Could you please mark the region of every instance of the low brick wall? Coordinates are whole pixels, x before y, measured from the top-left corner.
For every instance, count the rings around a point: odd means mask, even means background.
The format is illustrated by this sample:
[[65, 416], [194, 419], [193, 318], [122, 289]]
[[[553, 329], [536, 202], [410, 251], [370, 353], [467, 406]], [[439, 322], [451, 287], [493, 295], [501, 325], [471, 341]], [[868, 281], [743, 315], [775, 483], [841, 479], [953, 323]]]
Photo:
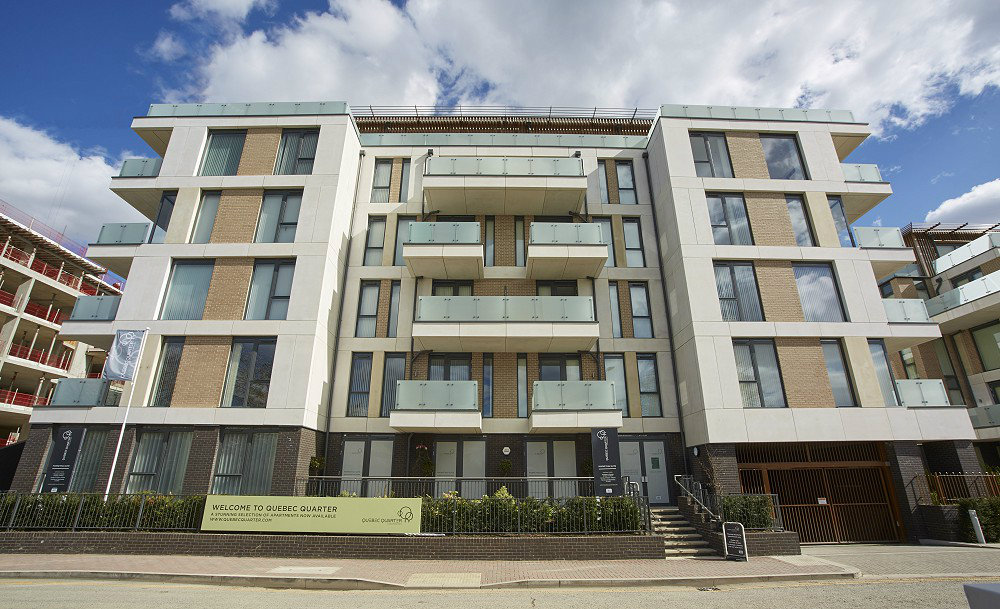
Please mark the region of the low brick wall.
[[[800, 555], [801, 551], [799, 537], [795, 531], [746, 531], [747, 552], [752, 556]], [[724, 544], [722, 534], [718, 526], [708, 520], [707, 516], [696, 507], [693, 501], [686, 497], [680, 497], [678, 501], [678, 506], [681, 512], [713, 550], [720, 554], [724, 554]]]
[[585, 560], [662, 559], [664, 555], [663, 538], [653, 535], [561, 536], [449, 536], [430, 537], [218, 534], [210, 533], [107, 532], [86, 531], [12, 531], [0, 533], [0, 553], [29, 554], [145, 554], [315, 558], [473, 560]]
[[919, 514], [924, 526], [924, 530], [928, 539], [948, 541], [963, 541], [959, 532], [959, 505], [919, 505]]

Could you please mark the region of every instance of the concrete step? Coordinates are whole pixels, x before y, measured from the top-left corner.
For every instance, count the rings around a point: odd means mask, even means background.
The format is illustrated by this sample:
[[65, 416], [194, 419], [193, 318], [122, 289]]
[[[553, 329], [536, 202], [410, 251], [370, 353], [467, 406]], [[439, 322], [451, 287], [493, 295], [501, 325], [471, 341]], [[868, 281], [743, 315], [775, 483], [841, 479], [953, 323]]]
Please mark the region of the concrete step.
[[654, 526], [653, 529], [654, 533], [660, 534], [677, 533], [697, 533], [697, 530], [693, 527], [689, 526], [685, 525], [669, 526]]
[[685, 540], [675, 541], [665, 540], [665, 547], [668, 548], [678, 549], [683, 548], [704, 547], [708, 546], [708, 542], [701, 539], [697, 539], [693, 540]]
[[701, 536], [696, 532], [667, 532], [658, 534], [668, 543], [676, 541], [701, 540]]
[[667, 548], [665, 551], [665, 557], [697, 556], [708, 555], [716, 555], [716, 552], [710, 548], [695, 548], [673, 549]]
[[679, 515], [675, 516], [654, 516], [649, 519], [654, 523], [659, 522], [669, 523], [680, 522], [686, 522], [687, 520], [682, 516]]

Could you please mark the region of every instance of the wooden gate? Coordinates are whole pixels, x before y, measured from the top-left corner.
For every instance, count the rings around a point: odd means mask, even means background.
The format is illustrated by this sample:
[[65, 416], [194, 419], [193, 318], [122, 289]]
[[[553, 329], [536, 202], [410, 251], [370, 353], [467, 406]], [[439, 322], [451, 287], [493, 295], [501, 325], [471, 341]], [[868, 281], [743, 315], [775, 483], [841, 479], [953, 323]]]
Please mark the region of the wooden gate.
[[[790, 445], [776, 451], [743, 450], [743, 456], [759, 459], [751, 464], [740, 461], [740, 479], [744, 492], [778, 494], [784, 528], [798, 532], [802, 543], [895, 542], [903, 538], [886, 463], [877, 457], [883, 454], [881, 445], [864, 444], [863, 450], [849, 451], [852, 460], [826, 460], [851, 447], [842, 445], [833, 450], [831, 446], [798, 445], [805, 449], [789, 451]], [[794, 461], [776, 461], [772, 458], [798, 458]]]

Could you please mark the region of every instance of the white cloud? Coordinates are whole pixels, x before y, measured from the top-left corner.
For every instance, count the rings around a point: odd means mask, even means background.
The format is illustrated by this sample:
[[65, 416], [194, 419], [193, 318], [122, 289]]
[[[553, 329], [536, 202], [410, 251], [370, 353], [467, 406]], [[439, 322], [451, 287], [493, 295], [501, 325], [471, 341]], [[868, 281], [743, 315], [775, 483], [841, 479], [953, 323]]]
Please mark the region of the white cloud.
[[971, 190], [959, 196], [945, 201], [936, 208], [927, 213], [925, 221], [930, 222], [962, 222], [995, 224], [1000, 221], [1000, 178], [974, 186]]
[[161, 60], [168, 62], [178, 59], [186, 54], [186, 49], [184, 44], [174, 33], [163, 31], [159, 33], [151, 49], [154, 56]]
[[273, 5], [274, 0], [184, 0], [170, 6], [170, 15], [175, 19], [183, 21], [203, 17], [213, 17], [225, 20], [243, 21], [254, 8], [268, 8]]
[[937, 174], [930, 180], [931, 184], [936, 184], [942, 180], [947, 178], [954, 177], [954, 172], [946, 171], [942, 171]]
[[[251, 31], [242, 27], [221, 43], [215, 42], [173, 96], [216, 101], [312, 99], [343, 99], [358, 104], [423, 104], [437, 101], [488, 104], [654, 107], [662, 103], [807, 106], [852, 109], [878, 127], [913, 126], [948, 109], [954, 92], [972, 96], [1000, 81], [1000, 2], [913, 0], [901, 11], [899, 3], [852, 0], [833, 4], [773, 0], [751, 4], [739, 1], [673, 4], [665, 2], [622, 3], [512, 0], [507, 2], [412, 0], [401, 10], [382, 0], [331, 0], [328, 11], [306, 13], [272, 29]], [[215, 5], [239, 4], [244, 15], [253, 7], [251, 0], [212, 0]], [[187, 7], [209, 3], [205, 0], [188, 0]]]
[[101, 154], [81, 151], [69, 144], [58, 140], [43, 131], [30, 127], [8, 118], [0, 117], [0, 198], [56, 229], [63, 231], [72, 239], [85, 243], [96, 240], [101, 224], [109, 222], [143, 221], [141, 216], [109, 190], [111, 176], [117, 174], [117, 168]]

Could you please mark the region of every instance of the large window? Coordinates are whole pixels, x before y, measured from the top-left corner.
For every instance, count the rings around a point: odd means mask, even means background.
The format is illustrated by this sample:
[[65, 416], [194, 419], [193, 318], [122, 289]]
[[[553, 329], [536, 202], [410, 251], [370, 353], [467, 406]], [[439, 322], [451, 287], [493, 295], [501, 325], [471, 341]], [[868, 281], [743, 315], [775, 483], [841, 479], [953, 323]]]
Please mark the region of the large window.
[[462, 381], [470, 380], [471, 376], [471, 355], [466, 353], [459, 353], [457, 354], [434, 354], [429, 357], [429, 380]]
[[284, 129], [276, 163], [275, 173], [284, 175], [297, 174], [303, 174], [307, 175], [312, 173], [317, 146], [319, 129]]
[[760, 137], [769, 173], [771, 179], [803, 180], [808, 179], [802, 160], [797, 141], [794, 135], [762, 135]]
[[434, 280], [432, 284], [432, 296], [469, 296], [473, 295], [473, 281], [439, 280]]
[[578, 296], [578, 286], [576, 281], [568, 280], [559, 281], [553, 280], [538, 280], [536, 283], [536, 294], [539, 296]]
[[580, 362], [579, 355], [547, 354], [539, 354], [539, 381], [577, 381], [581, 379]]
[[491, 353], [483, 354], [482, 395], [482, 417], [489, 418], [493, 416], [493, 356]]
[[987, 325], [976, 328], [971, 331], [980, 358], [983, 365], [983, 369], [987, 371], [1000, 368], [1000, 346], [998, 346], [998, 340], [1000, 340], [1000, 322], [994, 322]]
[[876, 375], [882, 395], [885, 406], [898, 406], [899, 402], [886, 348], [883, 341], [878, 339], [871, 339], [867, 341], [874, 365]]
[[811, 247], [815, 245], [813, 235], [804, 201], [802, 197], [797, 195], [786, 195], [786, 201], [787, 207], [797, 245], [800, 247]]
[[753, 264], [749, 262], [716, 262], [714, 268], [717, 287], [723, 319], [729, 321], [760, 321], [764, 320]]
[[621, 312], [619, 298], [619, 289], [617, 281], [609, 281], [609, 294], [611, 315], [612, 331], [613, 338], [623, 338], [622, 329]]
[[626, 256], [626, 263], [628, 267], [644, 267], [645, 263], [644, 256], [640, 222], [640, 218], [623, 218], [624, 237]]
[[605, 379], [614, 383], [614, 392], [616, 407], [622, 411], [623, 416], [629, 416], [626, 376], [623, 355], [610, 353], [603, 356], [604, 361]]
[[526, 257], [525, 242], [525, 222], [523, 217], [517, 216], [514, 221], [515, 243], [515, 266], [521, 267], [525, 266]]
[[202, 200], [199, 207], [191, 238], [191, 243], [208, 243], [213, 229], [218, 210], [220, 199], [220, 192], [205, 192], [202, 196]]
[[835, 339], [820, 341], [827, 369], [830, 383], [836, 407], [851, 407], [856, 406], [852, 384], [848, 372], [840, 341]]
[[629, 286], [633, 326], [633, 338], [653, 338], [653, 331], [647, 286], [646, 283], [630, 282]]
[[516, 374], [517, 396], [518, 417], [524, 418], [528, 416], [528, 389], [527, 366], [527, 356], [523, 353], [518, 353], [516, 357]]
[[355, 336], [358, 338], [374, 338], [376, 334], [376, 329], [380, 291], [380, 281], [362, 281], [360, 285], [358, 309]]
[[143, 431], [140, 435], [127, 484], [126, 493], [152, 492], [159, 494], [182, 494], [183, 484], [193, 432], [189, 431]]
[[214, 267], [214, 260], [174, 261], [160, 320], [193, 320], [202, 319], [205, 304]]
[[399, 280], [393, 280], [390, 285], [390, 295], [389, 316], [387, 322], [387, 338], [395, 338], [397, 335], [400, 294], [401, 284]]
[[222, 407], [245, 408], [265, 408], [267, 403], [276, 345], [276, 339], [272, 337], [260, 338], [241, 338], [234, 338], [224, 388]]
[[371, 203], [389, 203], [389, 195], [392, 165], [392, 159], [376, 159], [374, 169], [374, 173], [371, 197]]
[[832, 267], [828, 264], [792, 264], [805, 321], [826, 322], [841, 322], [846, 321], [837, 284]]
[[151, 399], [149, 405], [151, 407], [169, 407], [171, 402], [184, 345], [184, 337], [164, 337], [158, 365]]
[[[99, 490], [95, 488], [99, 467], [103, 459], [108, 434], [108, 430], [88, 428], [85, 433], [68, 488], [69, 492], [89, 492]], [[57, 427], [55, 432], [61, 431]]]
[[484, 243], [484, 266], [491, 267], [495, 265], [495, 216], [485, 216], [484, 232], [485, 236]]
[[374, 216], [369, 218], [363, 262], [364, 266], [382, 266], [386, 221], [385, 217], [381, 216], [376, 217]]
[[770, 340], [733, 339], [733, 344], [738, 378], [744, 407], [786, 407], [786, 402], [774, 342]]
[[409, 186], [411, 162], [410, 159], [402, 159], [401, 172], [400, 195], [399, 202], [406, 202], [409, 197]]
[[829, 196], [828, 201], [838, 235], [839, 240], [842, 247], [854, 247], [855, 245], [841, 196]]
[[266, 260], [256, 262], [251, 282], [245, 318], [252, 320], [286, 320], [295, 265], [295, 260]]
[[354, 353], [352, 357], [347, 412], [347, 417], [367, 417], [371, 379], [372, 365], [372, 353]]
[[753, 245], [753, 240], [745, 206], [744, 198], [738, 194], [706, 194], [714, 242], [718, 245]]
[[619, 201], [622, 204], [636, 204], [637, 200], [634, 177], [633, 165], [631, 161], [616, 161], [615, 164], [617, 174]]
[[957, 288], [983, 277], [984, 275], [983, 271], [978, 267], [961, 274], [954, 276], [950, 281], [953, 289]]
[[215, 474], [211, 492], [215, 494], [242, 495], [270, 495], [273, 469], [278, 437], [276, 432], [225, 431], [221, 436], [216, 462]]
[[383, 374], [383, 378], [381, 412], [382, 417], [390, 416], [390, 412], [396, 408], [396, 398], [397, 382], [405, 379], [406, 358], [405, 353], [386, 353]]
[[259, 219], [255, 242], [260, 243], [294, 243], [301, 203], [302, 193], [298, 191], [292, 192], [269, 192], [264, 195]]
[[608, 255], [605, 267], [616, 267], [613, 236], [612, 227], [612, 222], [610, 218], [594, 218], [592, 221], [600, 227], [602, 236], [602, 242], [607, 244]]
[[208, 140], [200, 174], [204, 176], [231, 176], [236, 175], [240, 163], [246, 135], [246, 131], [240, 130], [213, 130], [209, 132]]
[[394, 266], [405, 266], [405, 260], [403, 256], [403, 248], [404, 244], [409, 237], [409, 230], [410, 224], [417, 220], [413, 217], [407, 216], [397, 216], [397, 231], [395, 237]]
[[176, 192], [165, 192], [161, 197], [158, 207], [156, 217], [149, 235], [149, 243], [159, 244], [164, 242], [166, 234], [175, 204], [176, 196]]
[[655, 354], [637, 354], [638, 373], [639, 381], [641, 413], [643, 417], [655, 417], [662, 416], [662, 411], [659, 390], [657, 364]]
[[598, 160], [598, 172], [601, 204], [609, 204], [609, 190], [607, 178], [607, 169], [605, 160]]
[[723, 133], [691, 133], [690, 140], [697, 176], [702, 177], [717, 177], [730, 178], [734, 177], [725, 136]]

